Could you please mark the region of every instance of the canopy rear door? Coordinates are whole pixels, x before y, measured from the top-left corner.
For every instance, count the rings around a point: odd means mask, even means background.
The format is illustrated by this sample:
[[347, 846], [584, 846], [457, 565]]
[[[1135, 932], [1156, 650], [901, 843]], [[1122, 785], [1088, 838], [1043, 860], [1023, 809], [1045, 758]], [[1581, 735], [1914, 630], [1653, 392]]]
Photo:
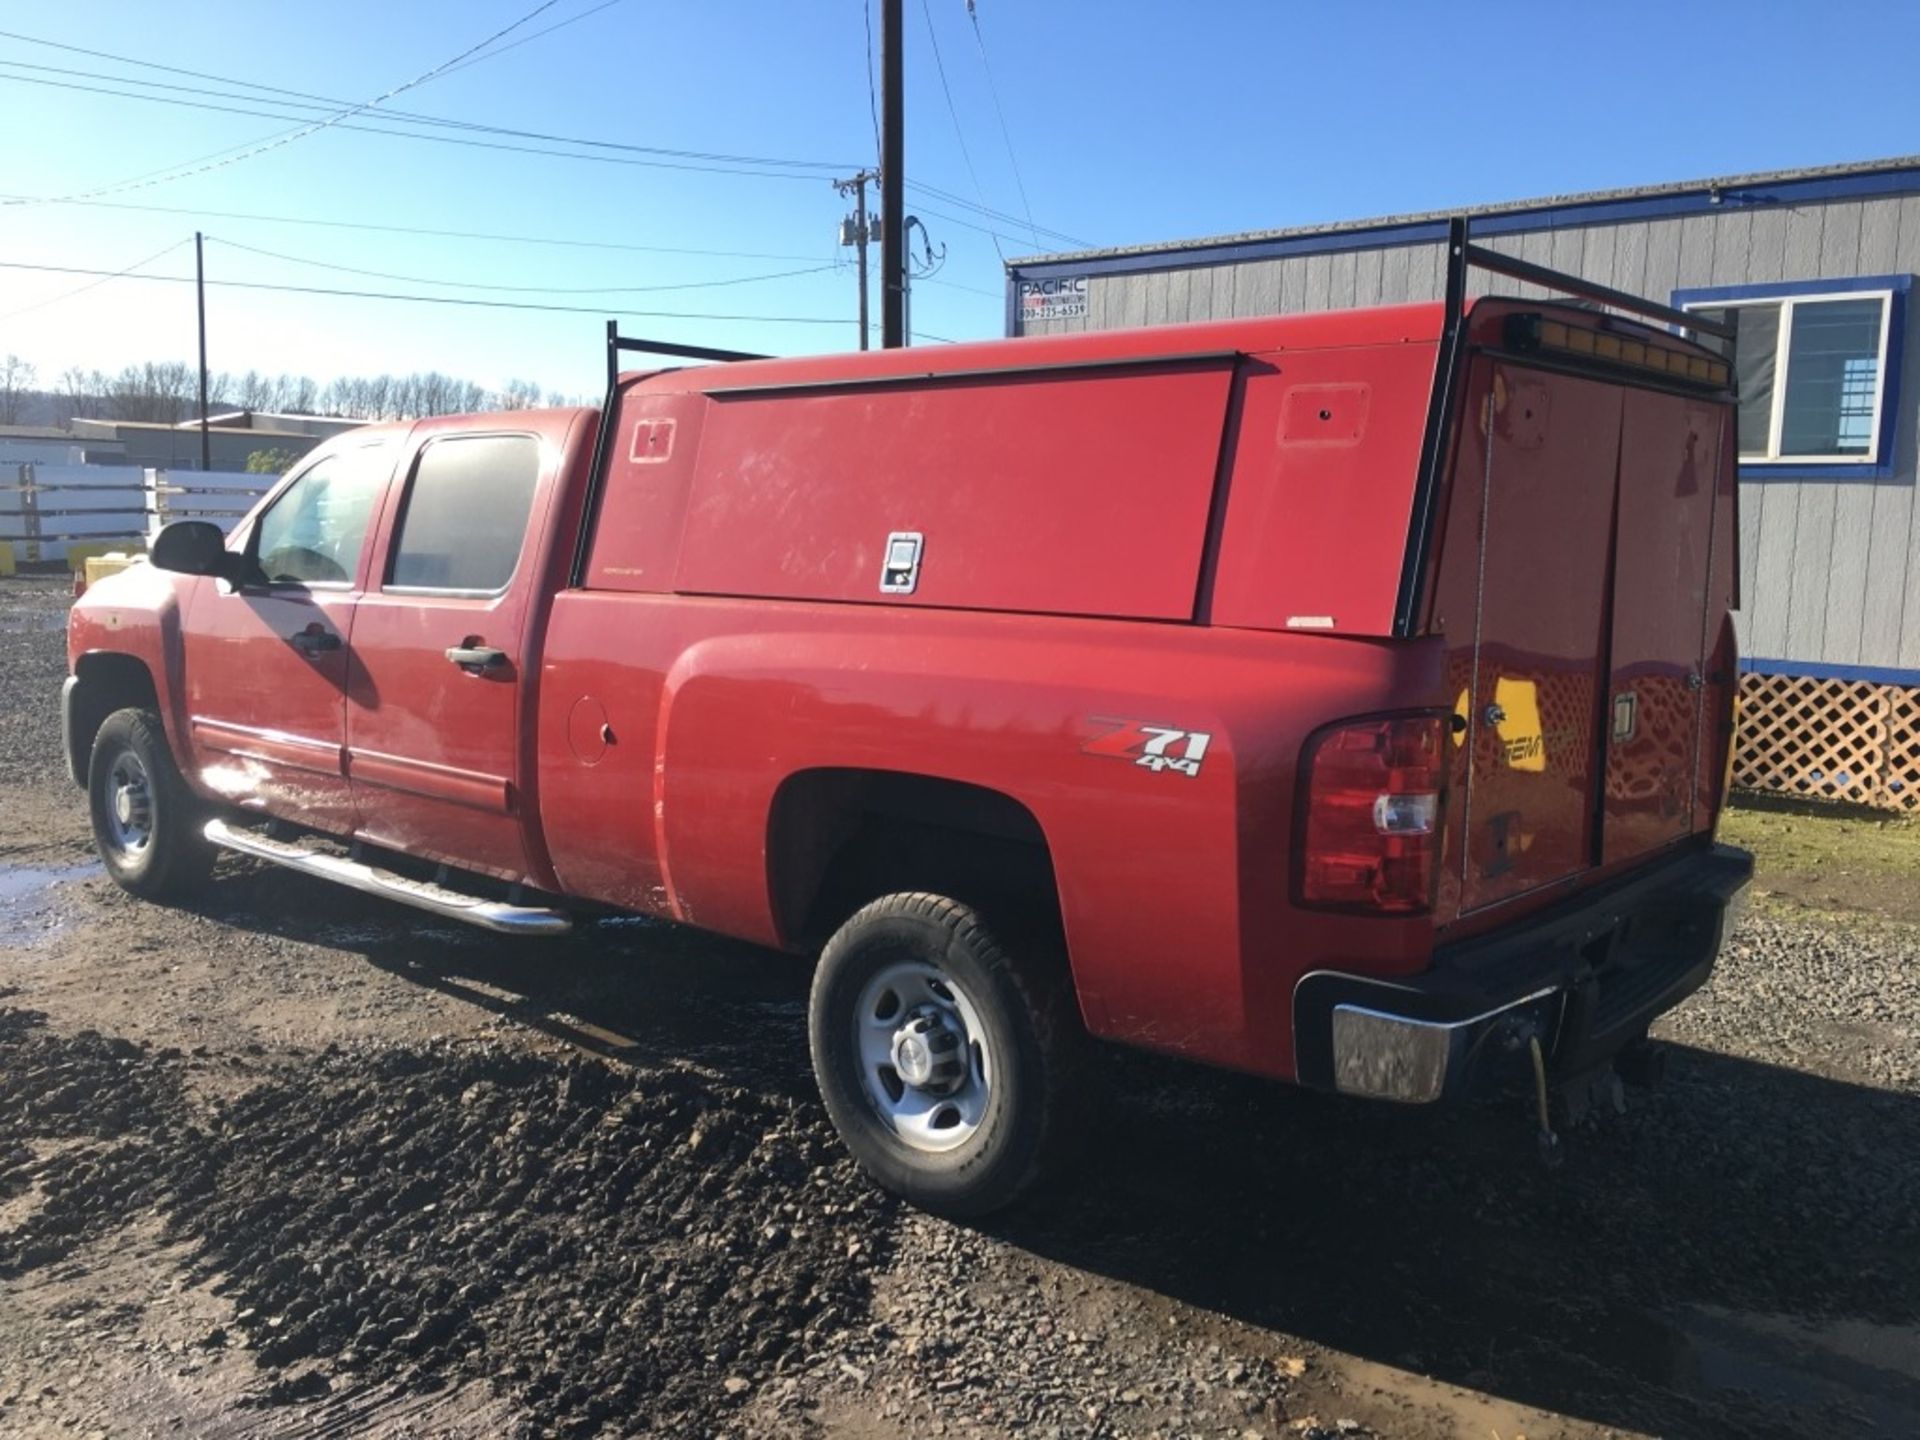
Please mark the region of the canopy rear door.
[[1715, 529], [1714, 503], [1724, 423], [1721, 409], [1679, 396], [1634, 389], [1626, 392], [1622, 429], [1609, 694], [1603, 861], [1612, 862], [1654, 849], [1691, 832], [1702, 721], [1708, 589]]
[[1460, 910], [1475, 910], [1579, 874], [1594, 864], [1599, 702], [1606, 677], [1609, 575], [1623, 403], [1622, 388], [1590, 379], [1484, 361], [1472, 388], [1475, 424], [1462, 446], [1448, 540], [1450, 554], [1477, 555], [1478, 564], [1455, 566], [1453, 608], [1463, 608], [1474, 621], [1465, 654], [1456, 653], [1468, 678], [1456, 706], [1465, 724], [1455, 735], [1464, 752], [1464, 836]]

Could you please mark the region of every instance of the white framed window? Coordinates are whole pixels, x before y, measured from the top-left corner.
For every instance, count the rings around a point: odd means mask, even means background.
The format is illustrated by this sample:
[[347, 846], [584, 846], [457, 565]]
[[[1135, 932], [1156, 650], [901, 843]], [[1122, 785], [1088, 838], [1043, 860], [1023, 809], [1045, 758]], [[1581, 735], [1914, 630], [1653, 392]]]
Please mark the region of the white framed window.
[[1733, 324], [1739, 405], [1738, 450], [1742, 466], [1875, 466], [1885, 462], [1893, 409], [1888, 391], [1900, 291], [1831, 283], [1835, 288], [1822, 290], [1816, 283], [1797, 293], [1778, 285], [1696, 293], [1697, 298], [1681, 297], [1684, 308]]

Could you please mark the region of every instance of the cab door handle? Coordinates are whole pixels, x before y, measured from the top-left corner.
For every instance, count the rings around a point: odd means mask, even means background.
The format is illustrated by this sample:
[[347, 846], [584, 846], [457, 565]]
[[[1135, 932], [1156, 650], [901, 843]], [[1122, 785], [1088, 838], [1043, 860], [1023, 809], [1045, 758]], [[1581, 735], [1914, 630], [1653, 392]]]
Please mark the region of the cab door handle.
[[324, 630], [316, 623], [291, 635], [288, 639], [294, 648], [310, 658], [316, 657], [321, 654], [339, 650], [342, 644], [339, 634]]
[[508, 657], [504, 651], [492, 647], [472, 645], [451, 647], [444, 652], [447, 660], [470, 673], [482, 673], [504, 667], [508, 661]]

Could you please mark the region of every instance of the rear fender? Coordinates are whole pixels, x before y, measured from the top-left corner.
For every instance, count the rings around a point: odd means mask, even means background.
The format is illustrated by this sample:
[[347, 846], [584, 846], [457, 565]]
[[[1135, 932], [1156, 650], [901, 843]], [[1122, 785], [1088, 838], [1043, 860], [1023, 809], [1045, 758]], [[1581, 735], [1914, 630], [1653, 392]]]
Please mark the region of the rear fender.
[[1290, 992], [1301, 967], [1330, 959], [1364, 972], [1403, 972], [1421, 965], [1431, 939], [1424, 916], [1414, 924], [1294, 914], [1287, 899], [1294, 773], [1303, 737], [1332, 713], [1368, 710], [1439, 678], [1427, 647], [1356, 640], [1124, 626], [1076, 627], [1072, 645], [1042, 621], [952, 616], [923, 626], [847, 636], [838, 620], [776, 635], [723, 635], [683, 650], [665, 677], [659, 713], [654, 819], [662, 879], [675, 918], [770, 945], [792, 941], [769, 885], [768, 838], [779, 792], [794, 776], [813, 770], [906, 770], [1004, 796], [1034, 818], [1050, 856], [1073, 979], [1088, 1029], [1107, 1038], [1275, 1074], [1291, 1073]]

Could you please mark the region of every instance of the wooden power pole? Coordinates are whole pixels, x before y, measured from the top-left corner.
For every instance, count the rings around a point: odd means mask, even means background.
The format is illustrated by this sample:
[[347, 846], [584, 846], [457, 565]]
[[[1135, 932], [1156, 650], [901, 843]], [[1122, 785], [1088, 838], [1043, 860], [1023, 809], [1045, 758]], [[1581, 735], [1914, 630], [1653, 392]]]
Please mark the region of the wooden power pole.
[[203, 472], [211, 470], [210, 451], [206, 318], [204, 285], [203, 235], [196, 230], [195, 239], [196, 261], [196, 294], [198, 325], [198, 408], [200, 433], [201, 467]]
[[905, 341], [904, 146], [903, 48], [904, 34], [902, 0], [882, 0], [882, 90], [881, 221], [882, 343], [884, 348], [901, 348]]
[[842, 222], [841, 245], [851, 244], [857, 249], [857, 258], [859, 350], [870, 349], [868, 248], [871, 238], [871, 226], [866, 200], [867, 185], [877, 177], [872, 171], [863, 169], [850, 179], [835, 182], [835, 188], [842, 194], [851, 194], [855, 201], [855, 212], [850, 221]]

